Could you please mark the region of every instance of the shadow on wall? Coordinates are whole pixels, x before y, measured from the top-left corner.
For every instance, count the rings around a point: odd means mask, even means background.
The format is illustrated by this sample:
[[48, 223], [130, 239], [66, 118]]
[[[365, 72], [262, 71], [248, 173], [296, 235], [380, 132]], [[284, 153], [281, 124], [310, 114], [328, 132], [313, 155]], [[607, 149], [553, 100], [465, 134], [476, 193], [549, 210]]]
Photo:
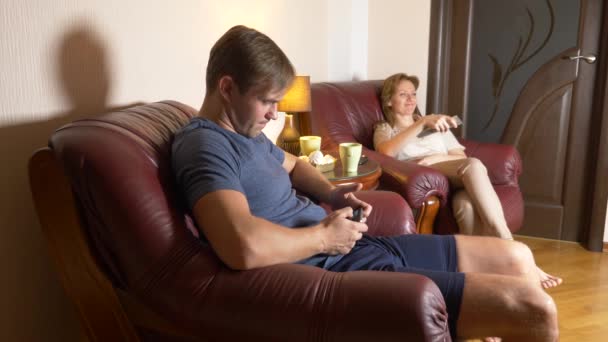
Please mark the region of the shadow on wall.
[[54, 114], [50, 120], [0, 128], [0, 190], [0, 268], [5, 272], [0, 290], [3, 306], [0, 315], [0, 341], [82, 341], [82, 332], [72, 306], [68, 301], [60, 285], [53, 263], [50, 259], [44, 238], [40, 229], [30, 192], [27, 167], [28, 161], [35, 150], [47, 145], [48, 139], [54, 130], [71, 121], [100, 114], [117, 108], [108, 108], [107, 101], [111, 84], [105, 45], [98, 35], [86, 28], [77, 28], [65, 33], [56, 56], [59, 85], [64, 91], [70, 107], [67, 112]]

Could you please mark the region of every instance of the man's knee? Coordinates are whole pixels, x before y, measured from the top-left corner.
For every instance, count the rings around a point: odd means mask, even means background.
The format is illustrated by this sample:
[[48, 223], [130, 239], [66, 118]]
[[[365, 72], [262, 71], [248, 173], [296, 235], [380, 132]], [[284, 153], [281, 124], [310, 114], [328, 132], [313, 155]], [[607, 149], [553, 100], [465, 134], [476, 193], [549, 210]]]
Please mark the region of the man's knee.
[[516, 241], [510, 241], [508, 240], [504, 242], [509, 244], [506, 257], [509, 261], [513, 269], [523, 274], [535, 271], [535, 265], [534, 258], [532, 252], [528, 246], [520, 242]]
[[526, 314], [526, 320], [532, 323], [537, 329], [536, 333], [545, 337], [539, 340], [555, 341], [558, 339], [559, 331], [557, 319], [557, 309], [555, 303], [551, 297], [543, 290], [539, 286], [535, 286], [531, 284], [525, 294], [518, 296], [520, 308], [519, 309]]

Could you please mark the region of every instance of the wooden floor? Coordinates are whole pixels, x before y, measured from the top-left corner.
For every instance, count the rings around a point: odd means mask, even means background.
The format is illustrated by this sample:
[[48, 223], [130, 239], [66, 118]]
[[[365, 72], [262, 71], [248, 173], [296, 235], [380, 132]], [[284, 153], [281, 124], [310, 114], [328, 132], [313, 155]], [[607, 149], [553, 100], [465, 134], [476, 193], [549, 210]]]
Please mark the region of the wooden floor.
[[590, 252], [577, 243], [516, 236], [515, 239], [528, 245], [532, 250], [538, 265], [547, 272], [553, 274], [561, 276], [565, 282], [560, 286], [547, 291], [554, 299], [558, 308], [560, 335], [560, 341], [564, 342], [577, 341], [608, 341], [608, 253]]

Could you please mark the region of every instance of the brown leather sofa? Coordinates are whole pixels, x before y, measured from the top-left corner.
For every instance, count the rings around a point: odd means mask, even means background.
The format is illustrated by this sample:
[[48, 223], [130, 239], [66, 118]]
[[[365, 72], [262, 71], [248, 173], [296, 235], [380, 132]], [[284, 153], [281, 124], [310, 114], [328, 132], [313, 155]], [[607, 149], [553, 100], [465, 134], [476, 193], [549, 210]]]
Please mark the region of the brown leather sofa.
[[[174, 132], [197, 113], [192, 108], [176, 102], [168, 101], [135, 107], [72, 123], [57, 130], [50, 139], [49, 147], [37, 151], [30, 161], [30, 182], [38, 216], [65, 290], [77, 309], [80, 319], [90, 341], [443, 341], [450, 341], [444, 300], [433, 282], [419, 275], [371, 271], [335, 273], [304, 265], [284, 264], [247, 271], [231, 271], [218, 259], [210, 247], [197, 238], [198, 233], [173, 183], [170, 165], [170, 146]], [[383, 235], [411, 233], [415, 230], [412, 212], [400, 195], [390, 192], [362, 192], [358, 195], [373, 205], [375, 210], [369, 220], [370, 234]]]
[[[435, 170], [409, 162], [404, 162], [378, 153], [373, 150], [373, 124], [383, 119], [380, 97], [382, 81], [367, 81], [340, 82], [330, 83], [317, 83], [311, 85], [312, 110], [309, 117], [311, 133], [322, 137], [322, 150], [336, 150], [338, 144], [344, 142], [360, 142], [363, 146], [363, 153], [380, 164], [383, 171], [380, 181], [380, 188], [395, 191], [401, 194], [415, 212], [418, 231], [424, 233], [458, 233], [458, 228], [452, 214], [451, 207], [449, 182], [445, 176]], [[523, 199], [518, 183], [518, 178], [521, 173], [521, 159], [518, 152], [512, 146], [461, 140], [468, 156], [480, 159], [486, 167], [493, 185], [503, 206], [508, 226], [514, 232], [520, 229], [523, 221]]]

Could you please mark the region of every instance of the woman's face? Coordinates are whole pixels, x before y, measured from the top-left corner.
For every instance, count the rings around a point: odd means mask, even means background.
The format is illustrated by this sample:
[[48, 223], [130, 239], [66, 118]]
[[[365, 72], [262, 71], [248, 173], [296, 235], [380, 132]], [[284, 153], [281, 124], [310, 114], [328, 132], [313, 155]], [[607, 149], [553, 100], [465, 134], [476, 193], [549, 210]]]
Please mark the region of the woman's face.
[[416, 108], [417, 104], [416, 93], [416, 89], [413, 83], [407, 80], [401, 80], [397, 85], [390, 100], [389, 105], [392, 109], [395, 115], [412, 115]]

